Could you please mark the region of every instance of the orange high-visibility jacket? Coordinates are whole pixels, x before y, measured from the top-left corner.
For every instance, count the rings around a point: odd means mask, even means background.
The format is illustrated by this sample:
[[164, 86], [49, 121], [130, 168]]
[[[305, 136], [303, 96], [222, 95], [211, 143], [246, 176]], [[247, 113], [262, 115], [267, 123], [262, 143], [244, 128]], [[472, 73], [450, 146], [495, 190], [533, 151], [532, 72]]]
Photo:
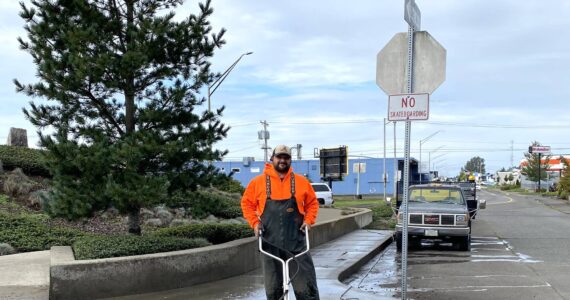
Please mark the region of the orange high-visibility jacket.
[[[259, 218], [262, 214], [264, 210], [267, 198], [266, 191], [266, 175], [270, 175], [271, 187], [271, 201], [288, 200], [291, 198], [291, 179], [292, 167], [282, 180], [271, 164], [266, 163], [264, 173], [256, 177], [250, 182], [245, 191], [241, 200], [241, 205], [244, 217], [253, 229], [259, 222]], [[299, 212], [304, 216], [304, 222], [311, 225], [315, 223], [317, 217], [319, 205], [314, 191], [307, 178], [301, 175], [295, 174], [295, 196]]]

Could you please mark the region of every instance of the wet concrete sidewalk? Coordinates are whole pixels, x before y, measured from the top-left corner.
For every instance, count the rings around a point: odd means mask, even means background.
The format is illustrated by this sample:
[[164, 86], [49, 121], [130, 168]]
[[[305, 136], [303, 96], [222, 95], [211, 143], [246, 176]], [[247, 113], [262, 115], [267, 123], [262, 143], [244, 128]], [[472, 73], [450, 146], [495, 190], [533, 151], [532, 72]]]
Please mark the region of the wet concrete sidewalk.
[[3, 256], [0, 256], [0, 299], [11, 300], [15, 299], [38, 300], [48, 299], [49, 277], [50, 251], [33, 252]]
[[[393, 232], [380, 230], [357, 230], [311, 250], [316, 269], [320, 295], [321, 299], [351, 299], [355, 300], [374, 299], [391, 299], [353, 289], [339, 281], [341, 274], [345, 277], [356, 271], [364, 264], [390, 243]], [[131, 300], [138, 299], [142, 300], [167, 299], [178, 300], [187, 299], [200, 300], [223, 299], [265, 299], [262, 274], [260, 269], [240, 276], [186, 288], [139, 295], [111, 298], [115, 300]]]

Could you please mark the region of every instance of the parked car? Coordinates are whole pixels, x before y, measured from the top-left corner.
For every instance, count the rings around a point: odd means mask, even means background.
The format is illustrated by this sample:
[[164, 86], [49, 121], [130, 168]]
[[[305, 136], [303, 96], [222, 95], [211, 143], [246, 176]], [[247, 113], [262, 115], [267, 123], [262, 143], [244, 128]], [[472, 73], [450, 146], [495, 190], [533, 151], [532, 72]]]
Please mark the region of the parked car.
[[[461, 187], [454, 185], [426, 184], [428, 185], [414, 185], [409, 188], [408, 213], [408, 244], [409, 248], [420, 247], [422, 239], [427, 239], [436, 240], [442, 242], [451, 242], [457, 245], [460, 250], [465, 251], [469, 251], [471, 246], [471, 221], [466, 199]], [[402, 250], [403, 211], [400, 210], [397, 217], [398, 222], [396, 226], [396, 235], [397, 251]]]
[[324, 205], [332, 205], [334, 202], [332, 191], [330, 187], [325, 183], [311, 183], [311, 185], [316, 194], [319, 204]]

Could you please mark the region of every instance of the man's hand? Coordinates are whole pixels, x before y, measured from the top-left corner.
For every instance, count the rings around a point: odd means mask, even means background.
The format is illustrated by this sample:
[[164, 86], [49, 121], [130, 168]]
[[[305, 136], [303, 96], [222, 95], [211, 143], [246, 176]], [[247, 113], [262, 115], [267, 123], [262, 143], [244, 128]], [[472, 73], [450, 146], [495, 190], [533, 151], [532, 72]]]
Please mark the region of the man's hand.
[[260, 235], [260, 227], [261, 229], [260, 223], [257, 223], [254, 228], [254, 233], [256, 238], [258, 238]]
[[304, 230], [309, 230], [311, 229], [311, 225], [307, 223], [304, 222], [300, 228], [300, 231], [301, 229], [304, 233], [306, 231]]

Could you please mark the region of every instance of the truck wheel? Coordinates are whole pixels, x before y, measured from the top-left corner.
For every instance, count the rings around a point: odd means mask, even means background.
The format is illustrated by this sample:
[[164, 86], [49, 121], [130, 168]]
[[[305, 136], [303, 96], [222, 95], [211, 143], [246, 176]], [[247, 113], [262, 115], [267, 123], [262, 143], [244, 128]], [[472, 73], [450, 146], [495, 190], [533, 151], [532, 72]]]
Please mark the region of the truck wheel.
[[471, 244], [470, 235], [467, 236], [459, 238], [458, 244], [460, 252], [461, 251], [470, 251], [471, 249]]

